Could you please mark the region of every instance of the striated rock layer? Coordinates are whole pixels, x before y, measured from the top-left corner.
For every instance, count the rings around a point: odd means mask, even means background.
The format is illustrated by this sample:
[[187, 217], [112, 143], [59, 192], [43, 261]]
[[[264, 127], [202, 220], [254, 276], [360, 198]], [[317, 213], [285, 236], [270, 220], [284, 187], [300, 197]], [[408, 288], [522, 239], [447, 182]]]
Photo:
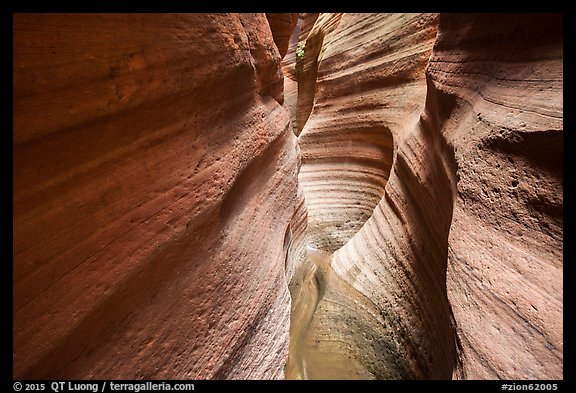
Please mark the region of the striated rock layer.
[[295, 135], [290, 131], [288, 110], [283, 107], [281, 59], [264, 14], [232, 15], [15, 14], [14, 19], [14, 119], [13, 142], [14, 177], [13, 344], [14, 378], [82, 379], [145, 378], [282, 378], [287, 355], [290, 301], [284, 271], [288, 225], [297, 207], [298, 156]]
[[[306, 41], [304, 66], [316, 62], [318, 77], [315, 88], [302, 97], [299, 84], [298, 108], [308, 105], [309, 95], [313, 94], [314, 105], [299, 138], [302, 160], [299, 181], [304, 191], [308, 213], [308, 227], [306, 235], [310, 258], [298, 261], [299, 272], [290, 284], [293, 297], [292, 336], [287, 378], [386, 378], [449, 377], [454, 348], [448, 318], [425, 327], [416, 325], [415, 321], [430, 319], [433, 314], [449, 310], [444, 290], [432, 304], [416, 309], [413, 304], [424, 303], [425, 294], [418, 291], [429, 287], [408, 288], [401, 267], [387, 267], [394, 262], [395, 255], [382, 256], [383, 247], [395, 241], [392, 234], [387, 240], [378, 234], [386, 223], [381, 211], [394, 160], [395, 146], [405, 144], [424, 107], [426, 91], [424, 69], [430, 56], [436, 34], [437, 16], [432, 14], [320, 14]], [[415, 364], [427, 344], [436, 346], [438, 359], [424, 358], [425, 365]], [[411, 335], [418, 337], [417, 348], [412, 350]], [[310, 310], [303, 306], [311, 301], [305, 298], [311, 298], [316, 306]], [[397, 234], [407, 243], [412, 234]], [[397, 286], [406, 287], [407, 293], [399, 293]], [[334, 257], [330, 268], [331, 253], [338, 249]], [[412, 314], [414, 321], [403, 320]], [[316, 61], [307, 56], [319, 56]], [[435, 161], [432, 155], [426, 162]]]
[[563, 186], [562, 17], [558, 15], [314, 14], [131, 14], [14, 14], [13, 247], [13, 375], [15, 379], [156, 379], [359, 379], [552, 379], [563, 378], [562, 306]]
[[345, 15], [320, 14], [307, 38], [302, 68], [309, 81], [299, 82], [298, 114], [305, 122], [299, 137], [303, 163], [299, 177], [308, 210], [307, 253], [295, 253], [295, 271], [290, 286], [293, 298], [290, 357], [287, 369], [288, 378], [375, 378], [562, 379], [562, 178], [562, 18], [554, 15], [442, 15], [436, 35], [436, 15]]
[[561, 15], [442, 15], [437, 43], [427, 69], [430, 81], [430, 94], [436, 98], [428, 110], [437, 112], [437, 128], [454, 148], [458, 180], [448, 248], [447, 290], [455, 318], [462, 360], [456, 374], [458, 378], [481, 379], [563, 379], [562, 301], [563, 283], [562, 264], [563, 250], [563, 52]]
[[291, 39], [292, 33], [298, 21], [299, 15], [298, 13], [287, 14], [279, 13], [267, 13], [266, 15], [275, 43], [283, 60], [287, 53]]

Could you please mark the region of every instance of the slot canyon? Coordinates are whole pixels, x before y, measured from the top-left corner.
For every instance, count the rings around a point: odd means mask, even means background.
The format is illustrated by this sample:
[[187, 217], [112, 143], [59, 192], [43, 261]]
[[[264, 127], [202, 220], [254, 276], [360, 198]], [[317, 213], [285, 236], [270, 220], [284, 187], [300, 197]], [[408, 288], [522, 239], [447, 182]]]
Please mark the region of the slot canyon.
[[13, 14], [13, 245], [12, 253], [13, 379], [425, 379], [560, 380], [563, 376], [563, 16], [559, 14], [96, 14]]

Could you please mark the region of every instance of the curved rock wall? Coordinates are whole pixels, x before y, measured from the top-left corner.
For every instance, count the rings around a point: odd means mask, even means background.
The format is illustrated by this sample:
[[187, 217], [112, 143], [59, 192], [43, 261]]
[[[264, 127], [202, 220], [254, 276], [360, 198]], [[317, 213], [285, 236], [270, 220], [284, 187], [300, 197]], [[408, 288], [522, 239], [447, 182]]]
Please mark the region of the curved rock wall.
[[[323, 15], [319, 17], [306, 42], [306, 57], [309, 51], [319, 52], [318, 76], [314, 96], [314, 107], [299, 138], [302, 155], [302, 166], [299, 179], [305, 191], [309, 215], [309, 243], [314, 248], [333, 251], [341, 247], [362, 226], [384, 194], [384, 189], [392, 163], [394, 139], [422, 110], [425, 85], [422, 70], [428, 59], [435, 34], [434, 17], [427, 15], [345, 14]], [[317, 42], [321, 44], [316, 50], [310, 49]], [[299, 105], [307, 106], [307, 98], [302, 105], [299, 95]]]
[[458, 184], [449, 240], [447, 282], [448, 296], [454, 312], [462, 359], [456, 377], [474, 379], [563, 379], [563, 271], [563, 28], [561, 15], [442, 15], [438, 38], [427, 70], [439, 100], [437, 111], [450, 113], [440, 130], [455, 150]]
[[[395, 255], [382, 256], [383, 248], [394, 241], [392, 231], [382, 216], [381, 208], [394, 158], [394, 145], [402, 145], [411, 138], [425, 103], [426, 83], [424, 72], [436, 35], [437, 16], [429, 14], [345, 14], [343, 15], [320, 15], [306, 42], [306, 54], [314, 32], [322, 36], [314, 107], [299, 137], [302, 159], [299, 181], [304, 191], [308, 213], [307, 241], [310, 258], [301, 264], [300, 280], [290, 284], [293, 297], [291, 356], [286, 375], [292, 378], [407, 378], [451, 375], [451, 371], [434, 373], [414, 363], [419, 361], [417, 349], [406, 353], [411, 334], [420, 336], [419, 346], [424, 340], [425, 328], [401, 322], [404, 314], [397, 316], [395, 308], [406, 309], [405, 316], [413, 312], [412, 303], [425, 301], [412, 293], [422, 289], [418, 286], [405, 293], [394, 287], [394, 275], [398, 275], [398, 288], [407, 286], [402, 266], [386, 267], [386, 258], [392, 261]], [[423, 142], [413, 147], [412, 155], [428, 154], [429, 161], [436, 161], [437, 152], [428, 152]], [[312, 297], [316, 308], [299, 310], [300, 297]], [[412, 235], [397, 219], [395, 224], [406, 245]], [[444, 218], [443, 234], [432, 234], [446, 242], [449, 218]], [[332, 262], [333, 271], [330, 267], [330, 253], [339, 249]], [[410, 182], [406, 187], [413, 187], [414, 175], [402, 181]], [[442, 321], [442, 331], [449, 329], [449, 321]], [[448, 310], [445, 290], [442, 306]], [[403, 300], [394, 296], [410, 295]], [[423, 315], [414, 315], [413, 319], [420, 319]]]
[[13, 378], [54, 379], [247, 379], [402, 379], [561, 379], [563, 375], [562, 307], [563, 187], [563, 70], [562, 15], [529, 14], [299, 14], [41, 14], [14, 14], [13, 246]]
[[141, 14], [14, 14], [14, 260], [13, 264], [14, 306], [13, 345], [14, 379], [147, 378], [185, 379], [210, 378], [282, 378], [287, 355], [290, 300], [284, 274], [286, 248], [283, 243], [288, 224], [296, 208], [298, 163], [296, 139], [289, 128], [289, 113], [282, 105], [282, 80], [279, 55], [265, 15]]
[[[291, 378], [375, 378], [562, 379], [562, 129], [562, 19], [556, 15], [441, 15], [437, 38], [435, 15], [320, 15], [306, 40], [317, 55], [317, 73], [310, 114], [299, 137], [303, 165], [299, 176], [308, 209], [308, 257], [301, 260], [301, 269], [290, 284], [293, 301], [291, 353], [286, 375]], [[298, 110], [306, 112], [310, 99], [299, 95]]]
[[299, 13], [293, 13], [289, 14], [283, 13], [267, 13], [266, 15], [274, 41], [279, 51], [281, 57], [284, 59], [287, 53], [292, 35], [299, 18]]

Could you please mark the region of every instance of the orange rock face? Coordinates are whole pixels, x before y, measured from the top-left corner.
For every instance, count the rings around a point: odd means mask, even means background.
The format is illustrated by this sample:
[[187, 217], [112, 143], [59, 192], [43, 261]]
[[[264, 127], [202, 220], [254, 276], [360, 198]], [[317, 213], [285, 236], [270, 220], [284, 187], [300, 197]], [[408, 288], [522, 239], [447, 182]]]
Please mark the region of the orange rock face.
[[[303, 189], [308, 210], [308, 225], [306, 237], [310, 258], [298, 262], [300, 270], [291, 284], [293, 299], [293, 316], [291, 350], [287, 377], [295, 378], [397, 379], [408, 378], [449, 378], [455, 353], [445, 291], [437, 290], [436, 283], [446, 257], [440, 253], [431, 256], [439, 266], [426, 277], [418, 278], [410, 265], [416, 251], [409, 244], [429, 234], [431, 243], [448, 234], [449, 218], [436, 233], [416, 234], [419, 223], [397, 215], [416, 214], [409, 208], [422, 209], [413, 203], [406, 202], [385, 214], [386, 206], [396, 193], [417, 185], [402, 159], [398, 158], [398, 149], [409, 141], [425, 104], [426, 84], [424, 70], [430, 56], [436, 35], [437, 15], [429, 14], [342, 14], [320, 14], [306, 41], [305, 56], [318, 54], [317, 60], [303, 58], [304, 65], [316, 62], [318, 66], [312, 109], [299, 137], [302, 159], [299, 181]], [[429, 167], [438, 158], [434, 151], [423, 157], [425, 145], [419, 147], [417, 164]], [[312, 297], [317, 305], [311, 312], [299, 304], [307, 304], [306, 297]], [[305, 94], [302, 104], [300, 90], [298, 105], [308, 106], [309, 96]], [[411, 183], [396, 190], [398, 178]], [[437, 298], [429, 299], [431, 289]], [[405, 167], [396, 169], [401, 162]]]
[[282, 78], [279, 55], [265, 15], [165, 15], [161, 14], [103, 15], [15, 14], [14, 19], [14, 276], [14, 344], [13, 348], [14, 378], [282, 378], [288, 346], [289, 296], [284, 276], [286, 229], [296, 207], [298, 161], [295, 137], [289, 129], [289, 111], [282, 107]]
[[[300, 252], [291, 284], [293, 303], [291, 350], [287, 377], [295, 378], [398, 378], [539, 379], [562, 378], [562, 110], [562, 23], [560, 15], [441, 15], [436, 37], [436, 15], [345, 15], [320, 14], [307, 38], [302, 66], [306, 76], [316, 80], [299, 82], [298, 113], [305, 120], [299, 139], [303, 163], [299, 177], [308, 209], [307, 256]], [[314, 86], [303, 93], [301, 86]]]
[[559, 379], [563, 378], [563, 87], [562, 15], [394, 14], [14, 14], [14, 91], [13, 166], [14, 170], [13, 345], [14, 378], [85, 379]]
[[287, 53], [292, 33], [297, 23], [299, 15], [298, 13], [287, 14], [271, 13], [267, 13], [266, 16], [275, 42], [281, 57], [284, 58]]
[[437, 113], [436, 124], [447, 142], [454, 147], [457, 180], [453, 215], [448, 242], [447, 291], [454, 315], [457, 335], [461, 348], [457, 377], [475, 379], [562, 379], [563, 341], [562, 332], [563, 292], [562, 255], [563, 243], [563, 67], [562, 17], [558, 15], [507, 15], [461, 16], [441, 16], [439, 34], [427, 71], [430, 77], [430, 92], [435, 98], [428, 109]]

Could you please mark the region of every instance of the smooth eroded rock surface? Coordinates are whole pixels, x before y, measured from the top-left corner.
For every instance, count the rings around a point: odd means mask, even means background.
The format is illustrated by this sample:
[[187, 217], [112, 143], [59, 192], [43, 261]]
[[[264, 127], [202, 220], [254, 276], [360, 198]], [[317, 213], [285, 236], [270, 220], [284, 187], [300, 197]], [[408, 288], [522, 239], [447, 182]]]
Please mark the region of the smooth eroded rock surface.
[[[408, 139], [424, 107], [426, 92], [425, 68], [436, 36], [437, 15], [429, 14], [320, 14], [306, 41], [305, 57], [313, 50], [319, 57], [313, 108], [299, 137], [302, 159], [299, 180], [304, 192], [308, 214], [307, 244], [309, 258], [302, 257], [299, 273], [291, 280], [291, 292], [293, 296], [292, 337], [287, 377], [319, 379], [402, 378], [450, 376], [450, 371], [424, 369], [434, 361], [419, 358], [420, 352], [429, 349], [423, 346], [444, 340], [437, 351], [442, 362], [448, 363], [450, 319], [419, 327], [416, 322], [429, 316], [415, 315], [412, 303], [424, 303], [425, 294], [418, 295], [423, 286], [410, 287], [402, 266], [392, 266], [402, 255], [384, 254], [384, 249], [396, 240], [382, 213], [383, 198], [391, 173], [395, 147]], [[439, 308], [448, 309], [447, 301], [445, 297], [422, 312], [437, 313]], [[316, 303], [312, 311], [300, 306], [311, 292]], [[398, 232], [399, 237], [405, 247], [412, 233]], [[443, 233], [434, 236], [447, 237], [449, 218], [443, 225]], [[308, 105], [307, 96], [302, 103], [299, 95], [298, 108]], [[431, 153], [425, 163], [433, 162], [436, 157]], [[425, 153], [425, 146], [414, 146], [421, 150], [415, 154]], [[399, 229], [404, 228], [399, 220], [393, 224]], [[410, 321], [402, 320], [406, 315], [414, 315]]]
[[563, 379], [563, 373], [563, 104], [563, 31], [561, 15], [442, 15], [438, 38], [427, 70], [437, 103], [434, 109], [446, 118], [437, 125], [449, 143], [454, 146], [458, 183], [448, 250], [447, 291], [454, 314], [462, 358], [456, 376], [471, 379]]
[[14, 305], [13, 346], [14, 378], [83, 379], [127, 379], [282, 378], [287, 356], [290, 300], [284, 273], [285, 256], [284, 237], [296, 207], [298, 162], [295, 137], [289, 128], [289, 111], [282, 107], [281, 58], [264, 14], [233, 15], [173, 14], [14, 14], [14, 263]]
[[563, 23], [561, 15], [524, 14], [269, 14], [14, 14], [13, 87], [13, 377], [17, 379], [525, 379], [563, 379]]
[[293, 298], [292, 337], [287, 376], [291, 378], [373, 378], [562, 379], [562, 304], [563, 184], [562, 17], [557, 15], [441, 15], [436, 38], [436, 15], [319, 15], [307, 38], [302, 64], [306, 81], [299, 80], [298, 108], [302, 167], [299, 177], [308, 210], [307, 253], [300, 253], [290, 287]]

